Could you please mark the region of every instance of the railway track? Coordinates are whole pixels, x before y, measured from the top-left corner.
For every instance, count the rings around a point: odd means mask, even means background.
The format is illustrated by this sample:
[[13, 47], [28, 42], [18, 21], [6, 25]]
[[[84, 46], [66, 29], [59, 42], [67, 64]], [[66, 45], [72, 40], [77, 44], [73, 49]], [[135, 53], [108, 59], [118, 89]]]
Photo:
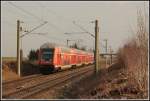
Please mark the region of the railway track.
[[[19, 79], [12, 81], [3, 83], [3, 87], [2, 92], [3, 90], [3, 95], [8, 95], [6, 94], [12, 93], [16, 91], [20, 90], [24, 88], [29, 87], [32, 85], [40, 83], [41, 81], [45, 81], [49, 79], [51, 79], [57, 76], [59, 77], [60, 76], [64, 74], [69, 73], [68, 71], [74, 71], [74, 69], [70, 70], [67, 70], [61, 71], [58, 73], [51, 74], [47, 75], [35, 75], [27, 77], [20, 79]], [[77, 67], [76, 69], [78, 69]]]
[[3, 83], [3, 89], [2, 90], [4, 95], [8, 93], [10, 93], [23, 88], [34, 83], [35, 82], [36, 82], [41, 79], [47, 77], [43, 75], [38, 74], [40, 75], [37, 75], [31, 76], [24, 78], [20, 79], [7, 82]]
[[[29, 82], [28, 81], [28, 86], [23, 85], [25, 86], [23, 88], [17, 89], [19, 86], [18, 87], [14, 87], [13, 84], [11, 87], [10, 85], [8, 86], [6, 82], [6, 86], [4, 83], [3, 91], [4, 93], [2, 94], [3, 98], [9, 98], [9, 99], [13, 98], [17, 99], [15, 98], [25, 98], [32, 95], [33, 94], [37, 93], [48, 88], [55, 87], [55, 86], [70, 80], [74, 78], [76, 78], [84, 74], [87, 74], [93, 71], [95, 69], [91, 67], [93, 66], [87, 66], [87, 67], [75, 69], [74, 70], [66, 71], [58, 73], [51, 75], [47, 75], [42, 77], [42, 76], [35, 80], [34, 80], [35, 78], [30, 81], [30, 79], [28, 80]], [[19, 81], [23, 84], [25, 82], [23, 81]], [[15, 88], [13, 90], [12, 86], [13, 87]], [[10, 88], [12, 89], [7, 89]], [[25, 80], [26, 82], [26, 79]]]
[[34, 74], [36, 75], [32, 75], [18, 79], [11, 80], [3, 81], [2, 83], [3, 85], [10, 84], [15, 82], [19, 82], [30, 79], [30, 78], [34, 79], [32, 78], [38, 78], [36, 77], [41, 76], [41, 74]]

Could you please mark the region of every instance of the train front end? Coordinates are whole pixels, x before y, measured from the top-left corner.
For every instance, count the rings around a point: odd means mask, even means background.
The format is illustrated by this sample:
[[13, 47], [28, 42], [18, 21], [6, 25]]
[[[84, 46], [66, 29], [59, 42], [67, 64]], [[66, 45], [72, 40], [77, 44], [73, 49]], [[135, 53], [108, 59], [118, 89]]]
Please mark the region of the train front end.
[[48, 74], [53, 71], [54, 71], [54, 48], [41, 48], [39, 54], [39, 60], [40, 72], [43, 74]]

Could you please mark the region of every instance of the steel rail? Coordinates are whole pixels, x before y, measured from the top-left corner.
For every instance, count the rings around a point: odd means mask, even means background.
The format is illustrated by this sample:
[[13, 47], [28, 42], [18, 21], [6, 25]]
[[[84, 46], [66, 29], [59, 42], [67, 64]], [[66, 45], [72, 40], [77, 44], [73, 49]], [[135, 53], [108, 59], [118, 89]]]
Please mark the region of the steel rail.
[[[33, 84], [33, 85], [26, 88], [20, 89], [13, 92], [3, 94], [3, 97], [6, 98], [12, 98], [10, 97], [14, 98], [15, 96], [16, 95], [21, 92], [24, 92], [29, 89], [29, 90], [37, 87], [38, 86], [42, 85], [46, 83], [46, 84], [50, 82], [53, 82], [57, 80], [57, 79], [60, 80], [58, 79], [64, 80], [61, 78], [69, 77], [69, 75], [75, 75], [79, 73], [80, 73], [81, 70], [84, 71], [87, 69], [88, 70], [87, 68], [89, 68], [89, 66], [85, 68], [77, 69], [76, 71], [72, 71], [67, 74], [65, 72], [64, 75], [60, 75], [60, 77], [57, 77], [56, 75], [52, 78], [48, 80], [42, 82], [41, 80], [40, 83], [36, 84]], [[23, 93], [23, 95], [25, 94], [27, 93]], [[51, 84], [52, 83], [50, 83], [50, 84]], [[36, 90], [35, 89], [35, 91], [36, 91]], [[31, 93], [31, 92], [30, 91], [30, 93]]]

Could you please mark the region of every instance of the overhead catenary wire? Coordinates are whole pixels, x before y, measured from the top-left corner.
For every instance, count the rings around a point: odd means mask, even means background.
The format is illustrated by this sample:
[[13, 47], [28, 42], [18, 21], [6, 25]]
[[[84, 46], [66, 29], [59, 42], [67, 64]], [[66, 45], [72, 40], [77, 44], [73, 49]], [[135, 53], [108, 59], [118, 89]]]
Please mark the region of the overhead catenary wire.
[[[11, 8], [7, 3], [7, 6], [4, 6], [2, 5], [3, 10], [2, 11], [2, 16], [3, 16], [3, 12], [4, 9], [8, 11], [5, 11], [10, 13], [5, 13], [4, 12], [5, 17], [6, 16], [11, 16], [11, 18], [16, 18], [14, 19], [20, 18], [20, 16], [24, 16], [24, 17], [28, 15], [24, 13], [20, 13], [20, 11], [18, 16], [18, 12], [17, 11], [13, 11], [13, 9], [11, 9]], [[11, 7], [14, 8], [14, 6]], [[7, 15], [6, 15], [5, 14], [9, 14]], [[16, 9], [18, 9], [17, 7]], [[19, 11], [21, 10], [17, 10]], [[3, 8], [4, 7], [6, 8]], [[3, 19], [4, 18], [2, 18], [2, 19]]]
[[[73, 21], [69, 18], [64, 17], [66, 16], [61, 15], [50, 9], [47, 7], [51, 7], [49, 6], [47, 6], [40, 2], [37, 3], [41, 5], [39, 6], [41, 6], [49, 12], [54, 15], [59, 19], [57, 20], [64, 19], [66, 23], [66, 21], [71, 20], [69, 22], [71, 23], [69, 24], [73, 24], [70, 22]], [[32, 5], [32, 7], [33, 7], [33, 6]]]
[[[58, 14], [47, 7], [47, 6], [43, 5], [41, 2], [38, 2], [38, 4], [40, 4], [40, 6], [41, 6], [49, 12], [57, 17], [59, 21], [60, 19], [64, 19], [66, 23], [66, 21], [69, 21], [71, 25], [72, 24], [72, 20], [68, 18], [65, 17], [59, 14]], [[69, 20], [70, 20], [70, 21]], [[74, 24], [73, 24], [74, 25]]]
[[[61, 42], [65, 43], [66, 41], [65, 39], [64, 40], [56, 37], [53, 37], [53, 36], [45, 36], [45, 35], [42, 35], [42, 37], [43, 37], [47, 39], [52, 41], [53, 40], [54, 43], [54, 39], [56, 41], [57, 40], [59, 42], [59, 45], [60, 43], [62, 44]], [[60, 41], [62, 41], [60, 42]]]
[[[18, 6], [14, 4], [11, 2], [8, 3], [10, 4], [18, 9], [19, 9], [25, 13], [29, 15], [34, 17], [39, 21], [46, 22], [40, 18], [41, 17], [36, 16], [33, 14], [27, 11], [22, 8], [21, 7], [23, 6]], [[54, 28], [62, 32], [62, 29], [61, 29], [55, 25], [51, 22], [48, 22], [47, 25], [49, 25], [49, 26]]]
[[[80, 25], [75, 23], [75, 21], [72, 22], [81, 29], [85, 31], [85, 33], [86, 33], [90, 34], [95, 40], [95, 35], [94, 35], [81, 26]], [[105, 48], [105, 47], [100, 41], [99, 43], [103, 46], [101, 47]]]
[[[45, 9], [49, 12], [54, 14], [54, 15], [58, 17], [58, 16], [56, 13], [46, 8], [45, 5], [42, 4], [38, 2], [38, 5], [39, 3], [41, 7]], [[61, 32], [64, 32], [61, 28], [55, 25], [51, 22], [52, 23], [47, 23], [52, 26], [53, 26], [53, 27]], [[60, 15], [58, 19], [62, 18], [62, 15], [61, 17]], [[63, 16], [63, 18], [64, 18], [64, 17]]]
[[[36, 16], [33, 14], [27, 11], [22, 8], [21, 9], [21, 5], [20, 7], [11, 2], [8, 3], [19, 9], [25, 13], [32, 16], [38, 20], [41, 21], [43, 21], [40, 17]], [[87, 33], [89, 33], [92, 37], [96, 37], [93, 35], [85, 29], [84, 28], [80, 26], [80, 28], [86, 32]], [[50, 25], [54, 27], [58, 30], [59, 29], [60, 31], [60, 28], [59, 28], [53, 24], [51, 23], [47, 23]], [[25, 35], [20, 36], [23, 37]], [[55, 14], [56, 16], [56, 13], [52, 13]], [[31, 31], [32, 31], [32, 30], [31, 29]], [[62, 31], [62, 30], [61, 29], [61, 31]]]
[[[54, 14], [59, 20], [63, 18], [64, 19], [67, 21], [69, 20], [65, 18], [67, 17], [65, 17], [61, 15], [59, 15], [55, 12], [51, 10], [44, 5], [40, 2], [37, 3], [41, 5], [39, 6], [41, 6], [45, 9], [52, 14]], [[78, 27], [79, 27], [86, 32], [83, 33], [88, 33], [89, 34], [93, 37], [95, 38], [95, 36], [91, 33], [82, 27], [83, 26], [78, 25]], [[70, 24], [73, 24], [71, 22], [73, 21], [69, 19], [70, 20]], [[76, 26], [77, 26], [77, 25], [76, 24]]]
[[45, 22], [37, 26], [31, 30], [20, 36], [21, 37], [22, 37], [30, 33], [39, 28], [47, 23], [46, 20]]
[[[46, 9], [48, 10], [46, 11], [50, 11], [48, 12], [55, 14], [53, 15], [57, 15], [55, 16], [58, 17], [59, 20], [61, 18], [66, 19], [65, 17], [61, 15], [62, 16], [59, 15], [55, 12], [49, 9], [47, 6], [43, 5], [42, 6]], [[96, 36], [92, 35], [93, 34], [91, 33], [81, 26], [79, 24], [78, 27], [79, 27], [86, 32], [78, 32], [81, 33], [87, 33], [91, 34], [91, 36], [94, 37]], [[75, 33], [79, 33], [77, 32], [72, 32]], [[68, 19], [66, 20], [67, 22], [68, 20]], [[40, 4], [41, 6], [41, 1]], [[38, 3], [39, 3], [39, 2], [38, 1]], [[69, 19], [69, 20], [70, 20], [71, 19]], [[72, 22], [72, 21], [71, 20], [71, 22]], [[77, 24], [76, 23], [76, 25], [77, 25]]]
[[55, 12], [51, 10], [44, 5], [40, 2], [37, 3], [41, 6], [41, 7], [45, 9], [49, 12], [59, 18], [57, 19], [60, 20], [61, 18], [65, 19], [65, 17], [61, 15], [62, 16], [59, 15]]
[[95, 38], [95, 34], [94, 36], [93, 34], [89, 32], [81, 26], [78, 24], [77, 25], [75, 21], [73, 21], [73, 25], [74, 24], [80, 28], [80, 29], [84, 31], [90, 35]]
[[36, 16], [33, 14], [29, 12], [18, 6], [11, 2], [8, 2], [9, 4], [17, 8], [27, 14], [34, 17], [35, 18], [40, 21], [44, 22], [44, 20], [43, 20], [37, 16]]

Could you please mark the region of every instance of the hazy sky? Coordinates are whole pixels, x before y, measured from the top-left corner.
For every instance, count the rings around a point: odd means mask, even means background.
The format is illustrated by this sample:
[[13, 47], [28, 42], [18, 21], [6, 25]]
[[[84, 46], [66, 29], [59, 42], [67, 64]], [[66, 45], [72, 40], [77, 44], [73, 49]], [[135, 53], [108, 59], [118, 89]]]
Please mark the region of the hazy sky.
[[[131, 31], [136, 31], [137, 17], [137, 8], [141, 8], [144, 9], [144, 2], [142, 1], [104, 1], [69, 1], [71, 2], [65, 1], [49, 1], [51, 2], [45, 1], [19, 1], [21, 2], [14, 1], [10, 2], [4, 1], [1, 2], [1, 20], [2, 50], [2, 56], [16, 56], [16, 21], [19, 19], [25, 23], [20, 23], [24, 30], [31, 30], [45, 21], [49, 22], [31, 33], [47, 33], [46, 35], [42, 35], [30, 34], [22, 38], [22, 46], [25, 57], [31, 49], [35, 49], [39, 48], [42, 44], [46, 42], [50, 42], [57, 43], [62, 45], [66, 45], [66, 39], [70, 39], [78, 41], [80, 46], [85, 46], [89, 49], [94, 47], [94, 38], [86, 33], [76, 33], [67, 35], [63, 33], [85, 32], [72, 23], [74, 21], [79, 25], [83, 27], [88, 31], [94, 34], [94, 23], [90, 23], [96, 19], [100, 20], [99, 21], [100, 33], [100, 48], [101, 52], [104, 52], [104, 47], [101, 47], [106, 44], [102, 41], [106, 38], [108, 39], [108, 45], [115, 51], [125, 43], [128, 39], [134, 35]], [[145, 2], [145, 10], [148, 15], [149, 10], [148, 2]], [[69, 44], [71, 44], [75, 41], [70, 41]]]

